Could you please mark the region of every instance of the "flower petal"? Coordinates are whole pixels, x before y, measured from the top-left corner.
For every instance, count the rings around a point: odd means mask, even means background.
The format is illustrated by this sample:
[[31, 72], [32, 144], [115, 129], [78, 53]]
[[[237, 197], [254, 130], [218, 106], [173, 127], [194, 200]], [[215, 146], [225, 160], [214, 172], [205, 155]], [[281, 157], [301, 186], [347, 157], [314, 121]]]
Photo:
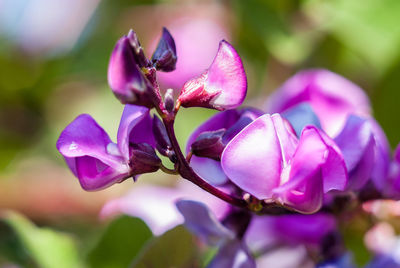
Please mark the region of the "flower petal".
[[132, 46], [128, 37], [124, 36], [117, 43], [112, 53], [108, 68], [108, 81], [111, 88], [119, 100], [123, 103], [139, 103], [147, 106], [146, 100], [141, 100], [140, 94], [141, 95], [149, 88], [149, 84], [138, 67], [136, 63]]
[[207, 206], [200, 202], [189, 200], [180, 200], [176, 202], [177, 208], [183, 216], [185, 220], [184, 224], [189, 230], [206, 241], [210, 245], [219, 245], [225, 241], [233, 239], [235, 235], [232, 231], [228, 229], [220, 223], [213, 213], [207, 208]]
[[222, 248], [220, 248], [217, 254], [211, 262], [206, 268], [256, 268], [255, 260], [254, 259], [249, 252], [246, 246], [239, 240], [235, 240], [225, 244]]
[[57, 148], [64, 157], [71, 170], [80, 180], [82, 187], [86, 190], [95, 190], [106, 187], [116, 182], [118, 182], [129, 173], [129, 168], [114, 143], [113, 144], [107, 134], [95, 121], [91, 116], [84, 114], [79, 116], [64, 129], [57, 142]]
[[208, 70], [200, 76], [186, 82], [178, 99], [184, 107], [202, 107], [211, 108], [219, 110], [223, 110], [235, 108], [242, 104], [247, 92], [247, 81], [246, 76], [242, 62], [238, 54], [232, 46], [227, 42], [223, 40], [220, 43], [217, 54]]
[[344, 175], [342, 171], [345, 162], [340, 162], [337, 153], [326, 142], [327, 137], [323, 138], [318, 129], [312, 126], [307, 126], [303, 131], [298, 146], [291, 162], [289, 175], [284, 171], [281, 186], [273, 190], [274, 194], [274, 199], [278, 199], [281, 203], [286, 204], [299, 211], [306, 213], [312, 213], [316, 211], [321, 207], [323, 199], [323, 193], [333, 189], [343, 189], [343, 181], [347, 182], [346, 172]]
[[223, 152], [221, 160], [222, 168], [229, 178], [242, 189], [252, 194], [260, 199], [270, 198], [272, 193], [272, 189], [279, 185], [281, 169], [282, 169], [282, 157], [279, 139], [276, 133], [274, 125], [270, 115], [263, 115], [251, 123], [230, 141]]
[[374, 151], [375, 143], [372, 131], [371, 126], [368, 120], [354, 115], [350, 115], [347, 120], [346, 124], [340, 134], [334, 140], [342, 152], [346, 163], [346, 166], [350, 174], [350, 178], [348, 188], [354, 190], [358, 190], [362, 188], [371, 176], [372, 169], [374, 165]]
[[129, 143], [147, 143], [155, 148], [155, 142], [152, 129], [152, 120], [149, 113], [149, 109], [142, 106], [130, 105], [125, 105], [118, 130], [117, 141], [118, 147], [122, 154], [125, 159], [129, 159]]
[[372, 179], [374, 183], [378, 190], [383, 191], [386, 186], [388, 177], [391, 158], [390, 152], [391, 152], [390, 146], [386, 136], [384, 132], [378, 123], [373, 118], [369, 118], [371, 124], [374, 137], [376, 145], [375, 148], [375, 157], [376, 161], [373, 168], [372, 175]]
[[267, 113], [282, 112], [302, 102], [309, 102], [321, 122], [323, 129], [331, 136], [335, 136], [343, 127], [349, 114], [354, 114], [362, 116], [368, 116], [371, 112], [370, 104], [367, 96], [362, 89], [350, 81], [339, 75], [327, 70], [319, 69], [312, 69], [299, 72], [283, 84], [284, 85], [269, 97], [267, 104]]

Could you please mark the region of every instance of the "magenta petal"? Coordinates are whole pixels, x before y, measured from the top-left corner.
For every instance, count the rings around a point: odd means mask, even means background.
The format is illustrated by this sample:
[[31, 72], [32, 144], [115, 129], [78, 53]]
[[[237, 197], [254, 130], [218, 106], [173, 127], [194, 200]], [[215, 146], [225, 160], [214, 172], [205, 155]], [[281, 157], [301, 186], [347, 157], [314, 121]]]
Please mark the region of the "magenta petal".
[[222, 168], [229, 178], [242, 189], [252, 194], [260, 199], [270, 198], [272, 193], [272, 189], [279, 185], [281, 169], [282, 169], [282, 158], [281, 149], [278, 137], [275, 130], [274, 124], [270, 115], [263, 115], [254, 121], [246, 127], [230, 141], [223, 152], [221, 160]]
[[394, 153], [394, 157], [395, 161], [399, 162], [400, 164], [400, 143], [396, 148]]
[[133, 103], [138, 101], [138, 94], [144, 93], [148, 87], [145, 78], [138, 67], [134, 57], [134, 53], [128, 37], [124, 36], [117, 43], [112, 53], [108, 68], [108, 82], [115, 95], [124, 103]]
[[365, 119], [352, 115], [348, 117], [345, 127], [335, 139], [336, 144], [338, 145], [342, 152], [346, 163], [346, 166], [350, 174], [349, 189], [358, 190], [362, 188], [370, 177], [374, 163], [374, 151], [375, 143], [370, 123], [367, 119]]
[[[318, 130], [315, 127], [309, 126], [304, 129], [298, 146], [292, 160], [289, 173], [284, 171], [281, 180], [282, 185], [274, 190], [274, 199], [278, 199], [282, 203], [288, 205], [294, 209], [304, 213], [312, 213], [318, 210], [322, 204], [324, 191], [343, 188], [343, 181], [347, 181], [347, 176], [340, 171], [341, 163], [337, 161], [337, 156], [331, 148], [326, 142], [327, 137], [323, 138]], [[342, 164], [344, 167], [344, 160]], [[329, 156], [333, 154], [331, 158]]]
[[239, 56], [233, 47], [227, 42], [223, 40], [220, 43], [217, 54], [208, 70], [200, 76], [185, 83], [178, 99], [184, 107], [191, 107], [196, 106], [223, 110], [235, 108], [242, 104], [247, 92], [247, 81], [246, 76], [242, 62]]
[[154, 147], [155, 143], [153, 134], [152, 129], [152, 120], [149, 113], [149, 109], [141, 106], [131, 105], [125, 105], [118, 130], [117, 141], [118, 147], [125, 159], [129, 159], [129, 143], [147, 143]]
[[121, 171], [105, 164], [96, 158], [87, 156], [75, 158], [75, 165], [77, 172], [77, 176], [83, 189], [89, 191], [100, 190], [108, 187], [115, 183], [120, 182], [125, 179], [128, 175], [129, 170], [128, 167]]
[[116, 146], [110, 139], [107, 134], [95, 121], [91, 116], [84, 114], [79, 116], [64, 129], [57, 142], [57, 148], [64, 157], [71, 170], [80, 180], [82, 187], [87, 190], [96, 190], [110, 185], [119, 181], [129, 173], [129, 168]]
[[370, 104], [367, 96], [363, 90], [350, 81], [339, 75], [327, 70], [319, 69], [312, 69], [299, 72], [287, 81], [268, 99], [267, 106], [267, 112], [271, 113], [276, 112], [282, 112], [302, 102], [309, 102], [314, 111], [320, 120], [323, 128], [330, 136], [335, 136], [345, 124], [346, 119], [349, 114], [354, 114], [362, 116], [368, 116], [371, 111]]
[[165, 28], [163, 28], [162, 36], [154, 53], [152, 57], [152, 61], [158, 71], [159, 70], [166, 72], [170, 72], [175, 70], [177, 58], [175, 42], [169, 31]]

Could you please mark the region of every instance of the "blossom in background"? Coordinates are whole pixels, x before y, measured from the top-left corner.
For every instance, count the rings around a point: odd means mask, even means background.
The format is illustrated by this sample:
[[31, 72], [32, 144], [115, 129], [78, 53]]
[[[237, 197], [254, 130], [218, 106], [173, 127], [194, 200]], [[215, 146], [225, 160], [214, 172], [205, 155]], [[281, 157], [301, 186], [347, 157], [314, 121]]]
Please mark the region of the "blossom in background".
[[323, 69], [316, 69], [302, 71], [292, 77], [268, 98], [266, 111], [271, 112], [279, 112], [295, 126], [297, 134], [301, 131], [303, 127], [310, 124], [316, 126], [326, 132], [335, 142], [343, 153], [349, 174], [348, 190], [360, 190], [371, 179], [378, 190], [383, 191], [387, 180], [390, 158], [390, 148], [385, 134], [377, 122], [372, 118], [370, 105], [368, 97], [361, 88], [339, 75]]
[[155, 235], [160, 235], [178, 225], [183, 223], [183, 218], [175, 206], [175, 202], [180, 199], [187, 198], [203, 202], [207, 205], [218, 218], [222, 218], [228, 212], [229, 206], [227, 203], [204, 191], [186, 180], [180, 180], [174, 187], [170, 187], [153, 185], [146, 185], [133, 188], [129, 193], [122, 197], [110, 201], [105, 204], [100, 214], [101, 218], [108, 218], [120, 214], [125, 214], [134, 217], [139, 217], [145, 221]]
[[303, 213], [314, 213], [321, 207], [323, 200], [323, 195], [331, 190], [344, 190], [347, 183], [347, 172], [342, 154], [332, 140], [316, 128], [311, 126], [305, 127], [299, 140], [278, 113], [271, 116], [266, 114], [253, 121], [231, 140], [224, 150], [221, 159], [222, 167], [226, 175], [237, 185], [245, 191], [260, 199], [277, 202]]
[[84, 114], [79, 116], [64, 129], [57, 142], [57, 148], [64, 158], [69, 167], [74, 174], [78, 178], [83, 189], [88, 190], [97, 190], [102, 189], [133, 176], [144, 173], [157, 171], [161, 163], [160, 159], [157, 157], [153, 148], [154, 144], [154, 138], [152, 134], [152, 122], [148, 108], [131, 105], [126, 105], [123, 112], [118, 130], [117, 139], [117, 143], [113, 143], [107, 134], [95, 121], [91, 116]]

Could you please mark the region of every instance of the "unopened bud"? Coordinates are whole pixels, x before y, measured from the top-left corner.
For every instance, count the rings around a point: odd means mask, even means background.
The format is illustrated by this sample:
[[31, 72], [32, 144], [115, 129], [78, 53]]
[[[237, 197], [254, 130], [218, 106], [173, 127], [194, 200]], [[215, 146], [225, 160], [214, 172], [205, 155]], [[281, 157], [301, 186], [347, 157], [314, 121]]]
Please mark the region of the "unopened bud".
[[172, 112], [174, 109], [174, 104], [173, 89], [169, 88], [171, 89], [167, 89], [167, 90], [164, 97], [164, 103], [165, 107], [168, 112]]
[[157, 116], [154, 116], [153, 121], [152, 127], [154, 136], [155, 138], [157, 150], [163, 155], [169, 157], [171, 149], [171, 144], [167, 133], [164, 125], [161, 121]]
[[131, 29], [128, 34], [127, 37], [129, 39], [131, 46], [132, 47], [135, 59], [139, 67], [148, 67], [150, 66], [150, 62], [146, 57], [144, 53], [144, 51], [138, 39], [136, 32], [135, 32]]
[[175, 70], [177, 58], [176, 53], [176, 49], [174, 40], [168, 30], [164, 26], [162, 36], [154, 53], [152, 57], [152, 62], [157, 70], [168, 72]]
[[130, 163], [131, 171], [132, 175], [135, 175], [154, 172], [158, 170], [162, 163], [160, 159], [157, 155], [153, 147], [146, 143], [141, 143], [139, 144], [131, 144]]
[[211, 158], [219, 161], [223, 150], [225, 146], [222, 141], [222, 138], [225, 133], [226, 129], [221, 129], [214, 131], [207, 131], [200, 134], [195, 141], [191, 146], [192, 153], [197, 156]]

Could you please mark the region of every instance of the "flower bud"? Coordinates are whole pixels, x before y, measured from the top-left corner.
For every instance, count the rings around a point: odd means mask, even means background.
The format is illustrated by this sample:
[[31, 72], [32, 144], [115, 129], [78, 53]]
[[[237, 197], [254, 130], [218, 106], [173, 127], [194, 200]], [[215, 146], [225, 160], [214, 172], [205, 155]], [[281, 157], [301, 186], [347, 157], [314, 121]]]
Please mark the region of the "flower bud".
[[167, 133], [165, 127], [161, 121], [157, 116], [154, 116], [153, 121], [152, 128], [154, 136], [155, 137], [157, 150], [163, 155], [165, 156], [169, 156], [170, 155], [169, 151], [171, 151], [171, 144]]
[[175, 70], [177, 58], [176, 53], [176, 48], [174, 40], [168, 30], [164, 26], [162, 36], [154, 53], [151, 60], [153, 64], [156, 69], [161, 71], [168, 72]]
[[202, 157], [207, 157], [219, 161], [223, 150], [225, 146], [222, 141], [224, 135], [226, 131], [225, 129], [221, 129], [214, 131], [207, 131], [200, 134], [195, 141], [191, 146], [191, 149], [194, 155]]
[[237, 107], [242, 104], [247, 92], [247, 81], [246, 76], [241, 59], [233, 47], [227, 42], [223, 40], [220, 43], [217, 54], [208, 70], [199, 76], [185, 83], [178, 99], [183, 107], [202, 107], [220, 110], [232, 109]]
[[131, 168], [131, 174], [136, 175], [145, 173], [149, 173], [157, 171], [161, 165], [161, 161], [157, 155], [153, 147], [146, 143], [141, 143], [139, 144], [131, 144], [130, 160], [129, 164]]
[[108, 82], [113, 92], [120, 101], [125, 104], [135, 104], [145, 106], [150, 108], [152, 107], [152, 103], [149, 98], [149, 92], [153, 90], [151, 85], [142, 73], [135, 58], [130, 39], [124, 35], [117, 43], [112, 53], [108, 68]]
[[168, 112], [172, 112], [174, 109], [174, 104], [173, 89], [169, 88], [166, 92], [164, 98], [164, 103], [165, 107]]
[[136, 32], [135, 32], [131, 29], [128, 34], [127, 37], [129, 39], [131, 47], [132, 47], [134, 56], [137, 63], [139, 67], [148, 67], [150, 66], [150, 62], [149, 61], [146, 57], [144, 53], [144, 51], [138, 39]]

